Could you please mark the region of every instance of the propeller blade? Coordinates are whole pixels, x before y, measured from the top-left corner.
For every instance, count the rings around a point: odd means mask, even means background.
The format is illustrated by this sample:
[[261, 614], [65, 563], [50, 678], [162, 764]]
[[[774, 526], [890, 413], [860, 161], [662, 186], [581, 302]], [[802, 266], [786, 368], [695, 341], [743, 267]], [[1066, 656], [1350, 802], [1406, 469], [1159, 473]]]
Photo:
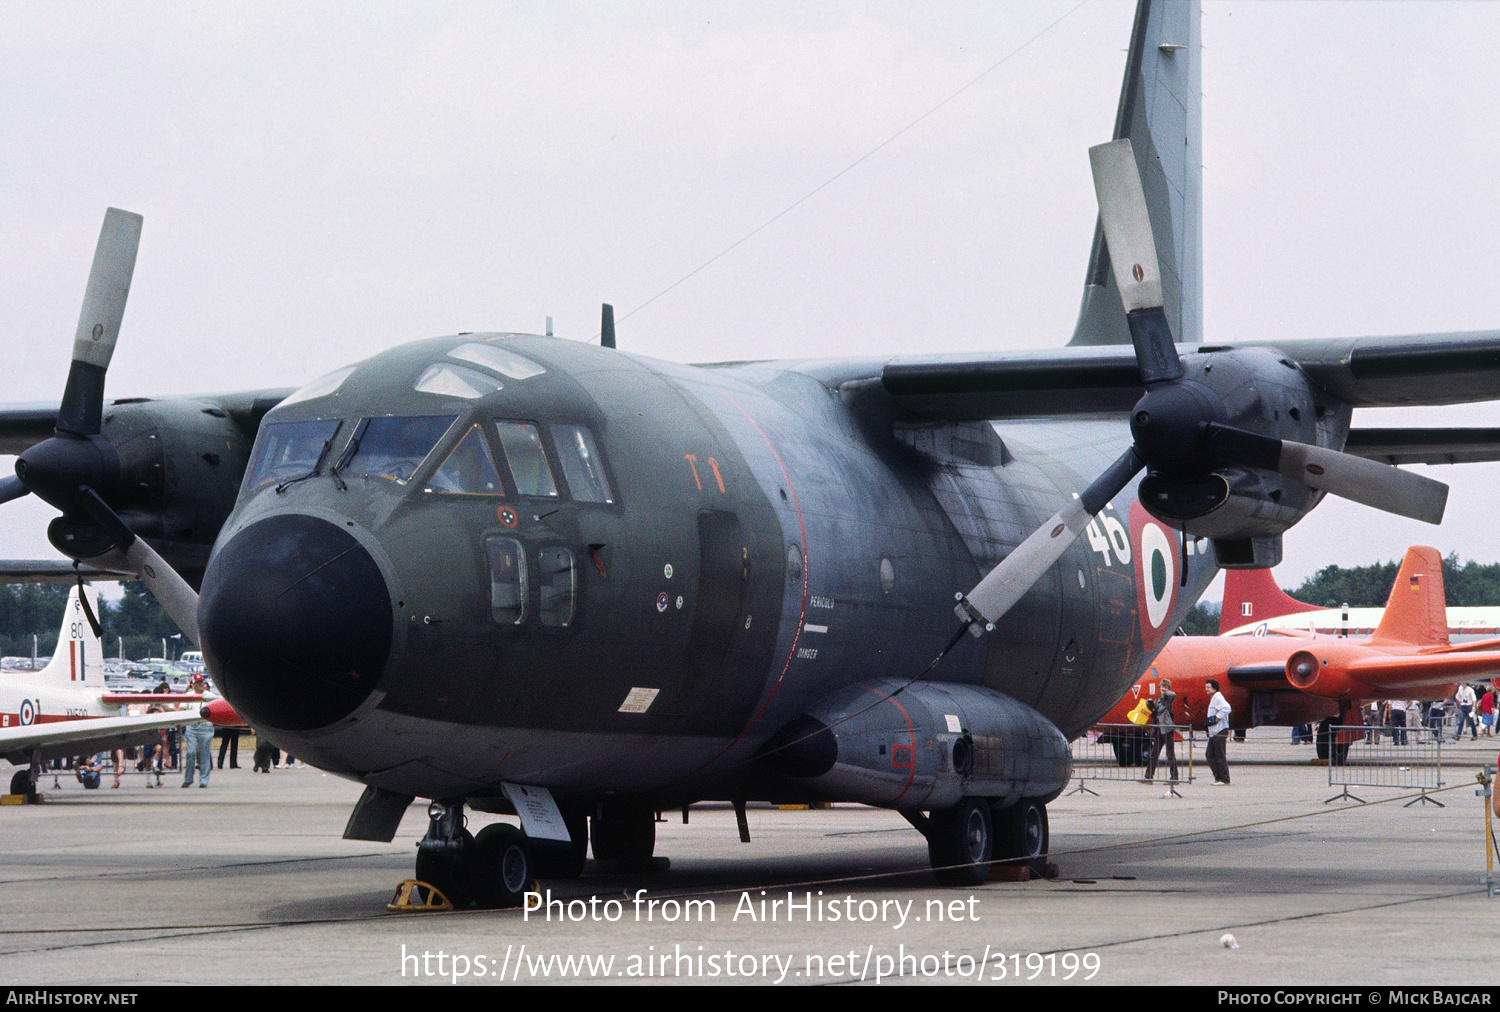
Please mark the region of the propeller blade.
[[1047, 522], [1024, 541], [981, 580], [967, 596], [960, 595], [956, 611], [960, 619], [971, 622], [970, 631], [976, 636], [994, 625], [1059, 559], [1093, 518], [1144, 467], [1145, 461], [1132, 445], [1077, 498], [1053, 515]]
[[1276, 438], [1217, 423], [1207, 423], [1203, 432], [1216, 458], [1227, 464], [1247, 465], [1276, 471], [1284, 476], [1330, 494], [1402, 516], [1434, 524], [1441, 523], [1449, 486], [1430, 478], [1375, 461], [1331, 449]]
[[99, 433], [102, 411], [104, 378], [116, 343], [133, 275], [143, 220], [140, 215], [110, 207], [106, 213], [87, 285], [73, 349], [73, 359], [57, 423], [58, 430], [82, 435]]
[[1126, 313], [1143, 382], [1149, 385], [1180, 378], [1184, 373], [1164, 312], [1159, 260], [1144, 193], [1130, 140], [1123, 139], [1089, 148], [1100, 213], [1112, 267]]
[[83, 506], [93, 520], [106, 530], [123, 553], [131, 570], [144, 582], [148, 590], [182, 631], [195, 645], [199, 645], [197, 612], [198, 608], [198, 595], [164, 559], [142, 539], [135, 535], [93, 489], [85, 488], [82, 495]]
[[29, 490], [17, 476], [9, 476], [0, 480], [0, 505], [28, 494]]
[[1312, 445], [1283, 440], [1277, 469], [1282, 475], [1317, 489], [1388, 512], [1436, 525], [1442, 521], [1449, 489], [1447, 485], [1424, 476], [1376, 461]]

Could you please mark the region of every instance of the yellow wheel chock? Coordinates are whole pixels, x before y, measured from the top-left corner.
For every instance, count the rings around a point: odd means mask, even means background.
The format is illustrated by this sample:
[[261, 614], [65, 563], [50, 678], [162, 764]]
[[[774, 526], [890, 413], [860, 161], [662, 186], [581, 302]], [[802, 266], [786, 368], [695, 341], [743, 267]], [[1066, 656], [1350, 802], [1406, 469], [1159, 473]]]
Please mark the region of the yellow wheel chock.
[[453, 905], [439, 889], [424, 881], [409, 879], [399, 883], [391, 901], [387, 905], [388, 910], [394, 912], [435, 911], [450, 911], [454, 909]]

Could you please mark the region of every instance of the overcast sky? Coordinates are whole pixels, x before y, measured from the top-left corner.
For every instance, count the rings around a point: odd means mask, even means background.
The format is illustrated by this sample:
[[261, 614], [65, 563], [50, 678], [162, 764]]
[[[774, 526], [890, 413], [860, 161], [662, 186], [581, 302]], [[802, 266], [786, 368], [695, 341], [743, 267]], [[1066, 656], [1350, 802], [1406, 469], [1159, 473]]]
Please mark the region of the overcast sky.
[[[675, 361], [1059, 347], [1072, 331], [1095, 213], [1085, 148], [1110, 137], [1134, 5], [1106, 0], [1054, 3], [500, 3], [0, 3], [0, 138], [0, 314], [10, 401], [55, 401], [60, 395], [82, 292], [104, 207], [121, 206], [146, 216], [142, 246], [108, 395], [154, 395], [293, 385], [406, 340], [465, 330], [541, 330], [548, 315], [563, 338], [593, 339], [601, 301], [615, 303], [622, 347]], [[1499, 92], [1493, 68], [1500, 4], [1207, 3], [1203, 29], [1205, 323], [1208, 340], [1396, 334], [1500, 327]], [[1288, 536], [1280, 581], [1291, 586], [1322, 566], [1394, 559], [1413, 541], [1486, 562], [1500, 557], [1489, 494], [1500, 484], [1500, 464], [1429, 470], [1454, 485], [1447, 521], [1438, 529], [1330, 501]], [[47, 557], [45, 507], [30, 499], [5, 506], [0, 556]], [[633, 312], [990, 69], [975, 85], [677, 288]], [[1488, 408], [1465, 412], [1356, 416], [1356, 424], [1495, 424]]]

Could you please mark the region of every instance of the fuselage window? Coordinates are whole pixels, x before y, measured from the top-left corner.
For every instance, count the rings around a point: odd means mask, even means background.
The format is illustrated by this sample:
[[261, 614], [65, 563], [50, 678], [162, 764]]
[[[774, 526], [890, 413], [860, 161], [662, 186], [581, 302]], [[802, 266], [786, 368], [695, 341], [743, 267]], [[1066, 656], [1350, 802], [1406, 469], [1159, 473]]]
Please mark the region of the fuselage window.
[[550, 428], [567, 484], [574, 500], [584, 502], [613, 503], [612, 491], [592, 436], [588, 429], [574, 425], [552, 424]]
[[266, 424], [262, 429], [248, 488], [310, 475], [321, 463], [341, 423], [338, 419]]
[[490, 593], [492, 617], [496, 623], [520, 625], [525, 619], [528, 593], [524, 555], [521, 544], [516, 539], [500, 536], [488, 536], [485, 542], [490, 574]]
[[427, 493], [500, 496], [504, 494], [496, 465], [480, 425], [474, 424], [423, 488]]
[[539, 556], [540, 617], [543, 625], [554, 627], [566, 627], [572, 622], [575, 608], [576, 592], [576, 570], [572, 552], [564, 548], [552, 546], [540, 548]]
[[557, 488], [536, 426], [526, 422], [498, 421], [497, 426], [502, 446], [519, 495], [556, 497]]
[[356, 474], [379, 475], [404, 484], [410, 478], [455, 420], [457, 416], [380, 417], [367, 419], [357, 431], [349, 449], [344, 452], [348, 461], [341, 462], [340, 469]]

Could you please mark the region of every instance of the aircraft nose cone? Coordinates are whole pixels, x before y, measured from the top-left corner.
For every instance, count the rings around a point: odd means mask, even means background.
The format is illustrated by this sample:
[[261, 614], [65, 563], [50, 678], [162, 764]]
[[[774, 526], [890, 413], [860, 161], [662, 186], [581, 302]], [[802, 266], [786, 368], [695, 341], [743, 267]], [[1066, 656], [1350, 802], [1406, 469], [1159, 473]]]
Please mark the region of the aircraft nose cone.
[[302, 515], [278, 515], [253, 523], [219, 548], [205, 573], [199, 604], [201, 646], [219, 689], [249, 724], [287, 730], [311, 730], [329, 725], [352, 712], [372, 692], [388, 660], [392, 636], [391, 602], [386, 583], [374, 558], [348, 531], [323, 519]]

